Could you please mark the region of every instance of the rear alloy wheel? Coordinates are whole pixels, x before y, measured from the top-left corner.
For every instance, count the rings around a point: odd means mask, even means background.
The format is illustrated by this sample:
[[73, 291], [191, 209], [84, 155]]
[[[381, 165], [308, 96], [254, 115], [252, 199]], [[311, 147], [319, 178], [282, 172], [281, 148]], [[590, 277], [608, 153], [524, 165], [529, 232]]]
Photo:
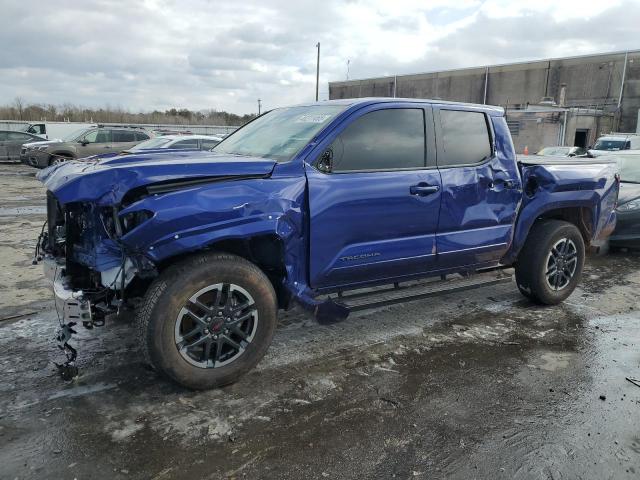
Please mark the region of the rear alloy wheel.
[[543, 304], [552, 305], [560, 303], [572, 293], [581, 277], [585, 256], [585, 250], [584, 241], [580, 232], [576, 226], [568, 222], [554, 219], [547, 219], [536, 222], [531, 229], [524, 246], [520, 252], [515, 266], [516, 280], [519, 289], [524, 295], [532, 300]]
[[547, 257], [545, 274], [547, 285], [551, 290], [558, 291], [564, 289], [569, 285], [576, 271], [578, 263], [578, 258], [577, 247], [571, 239], [567, 238], [562, 238], [553, 245]]

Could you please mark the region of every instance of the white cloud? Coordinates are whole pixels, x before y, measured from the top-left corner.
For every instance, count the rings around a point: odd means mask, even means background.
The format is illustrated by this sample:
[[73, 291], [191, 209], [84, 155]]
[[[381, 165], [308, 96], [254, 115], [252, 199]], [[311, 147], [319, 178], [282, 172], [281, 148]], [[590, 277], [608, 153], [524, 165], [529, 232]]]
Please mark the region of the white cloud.
[[315, 43], [321, 41], [321, 98], [328, 98], [327, 81], [345, 79], [347, 59], [351, 60], [351, 78], [387, 75], [638, 47], [636, 31], [640, 20], [640, 4], [636, 1], [592, 2], [538, 0], [534, 2], [498, 0], [431, 1], [417, 0], [328, 0], [320, 3], [314, 0], [250, 0], [243, 2], [212, 0], [145, 0], [139, 3], [114, 0], [91, 0], [31, 1], [27, 9], [22, 2], [0, 0], [0, 11], [4, 20], [0, 35], [0, 103], [8, 103], [18, 95], [30, 102], [61, 104], [67, 102], [91, 106], [118, 105], [131, 110], [182, 107], [194, 109], [218, 108], [239, 113], [254, 112], [260, 97], [265, 108], [312, 100], [315, 93]]

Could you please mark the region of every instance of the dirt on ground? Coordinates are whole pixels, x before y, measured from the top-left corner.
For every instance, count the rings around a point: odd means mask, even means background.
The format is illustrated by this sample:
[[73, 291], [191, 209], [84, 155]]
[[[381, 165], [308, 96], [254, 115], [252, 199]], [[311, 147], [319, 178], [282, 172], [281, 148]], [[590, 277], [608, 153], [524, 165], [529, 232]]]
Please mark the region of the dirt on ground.
[[580, 287], [561, 306], [543, 307], [530, 303], [509, 283], [356, 313], [340, 324], [322, 326], [297, 309], [283, 314], [273, 345], [259, 366], [233, 386], [205, 392], [186, 391], [159, 376], [144, 365], [130, 314], [110, 319], [104, 327], [80, 331], [76, 340], [80, 376], [72, 382], [61, 381], [54, 363], [63, 360], [53, 341], [58, 321], [40, 266], [31, 266], [34, 244], [44, 219], [44, 191], [28, 166], [0, 165], [0, 372], [0, 478], [55, 479], [309, 478], [600, 479], [640, 478], [640, 387], [625, 378], [640, 378], [640, 256], [631, 252], [589, 257]]

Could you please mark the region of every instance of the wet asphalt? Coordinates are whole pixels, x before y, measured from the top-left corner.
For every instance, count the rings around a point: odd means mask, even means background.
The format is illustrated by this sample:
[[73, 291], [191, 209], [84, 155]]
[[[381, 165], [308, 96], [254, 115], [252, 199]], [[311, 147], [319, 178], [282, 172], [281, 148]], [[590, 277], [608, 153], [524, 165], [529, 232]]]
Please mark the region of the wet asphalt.
[[640, 255], [630, 251], [589, 258], [581, 286], [563, 305], [548, 307], [535, 306], [520, 296], [514, 284], [504, 284], [358, 313], [338, 325], [321, 326], [299, 310], [284, 313], [272, 347], [258, 368], [234, 385], [209, 392], [192, 392], [175, 386], [144, 366], [129, 313], [110, 320], [105, 327], [78, 331], [80, 377], [68, 383], [58, 377], [54, 363], [62, 359], [52, 340], [58, 320], [38, 267], [31, 267], [31, 251], [43, 218], [44, 193], [25, 166], [1, 165], [0, 170], [0, 279], [0, 479], [66, 479], [299, 478], [611, 479], [640, 478], [640, 388], [625, 378], [640, 378]]

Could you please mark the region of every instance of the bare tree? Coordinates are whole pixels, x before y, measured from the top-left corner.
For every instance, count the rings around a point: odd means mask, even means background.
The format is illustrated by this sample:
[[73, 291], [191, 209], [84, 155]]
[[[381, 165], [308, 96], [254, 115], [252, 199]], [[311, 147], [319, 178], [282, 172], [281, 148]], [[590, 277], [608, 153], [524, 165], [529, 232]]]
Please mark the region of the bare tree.
[[107, 105], [102, 108], [89, 108], [66, 103], [62, 105], [28, 104], [22, 97], [16, 97], [12, 105], [0, 105], [0, 120], [40, 121], [44, 119], [48, 121], [87, 121], [99, 123], [121, 122], [126, 123], [218, 125], [239, 126], [253, 119], [255, 115], [239, 115], [211, 108], [192, 111], [186, 108], [171, 108], [164, 111], [141, 112], [133, 113], [124, 107]]
[[14, 100], [14, 104], [17, 111], [18, 112], [19, 120], [23, 120], [24, 103], [24, 99], [20, 96], [16, 96]]

